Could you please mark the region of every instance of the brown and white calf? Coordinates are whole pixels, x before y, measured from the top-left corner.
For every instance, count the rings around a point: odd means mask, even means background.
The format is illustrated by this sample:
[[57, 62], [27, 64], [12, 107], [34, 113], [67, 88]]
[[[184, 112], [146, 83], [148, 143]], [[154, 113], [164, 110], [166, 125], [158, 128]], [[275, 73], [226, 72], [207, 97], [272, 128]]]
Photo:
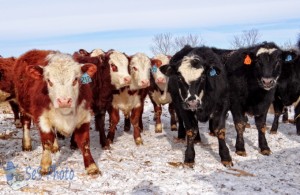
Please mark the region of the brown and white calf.
[[159, 70], [160, 67], [169, 63], [170, 57], [167, 56], [162, 54], [159, 54], [152, 58], [152, 65], [151, 70], [150, 85], [148, 93], [150, 99], [153, 105], [154, 109], [155, 130], [156, 133], [161, 133], [162, 131], [161, 115], [162, 113], [162, 105], [169, 104], [168, 110], [169, 110], [170, 115], [171, 119], [170, 124], [172, 132], [177, 130], [177, 128], [175, 111], [170, 94], [168, 91], [168, 77], [161, 73], [160, 68]]
[[10, 105], [12, 109], [14, 116], [14, 121], [15, 125], [18, 129], [22, 127], [19, 114], [19, 107], [15, 97], [15, 91], [13, 81], [13, 74], [14, 76], [13, 68], [16, 58], [12, 57], [8, 58], [4, 58], [0, 57], [0, 104], [1, 102], [5, 102], [7, 101]]
[[57, 51], [35, 50], [31, 50], [19, 57], [15, 64], [14, 70], [15, 74], [14, 80], [17, 97], [22, 113], [21, 118], [24, 132], [23, 143], [23, 149], [27, 150], [31, 150], [31, 144], [29, 132], [31, 117], [39, 129], [43, 149], [40, 174], [48, 174], [52, 163], [51, 154], [59, 150], [56, 138], [56, 130], [65, 136], [69, 136], [73, 134], [77, 145], [81, 150], [84, 162], [85, 168], [88, 174], [99, 174], [99, 169], [95, 163], [90, 151], [90, 143], [89, 133], [91, 114], [90, 109], [92, 98], [92, 91], [89, 84], [85, 84], [85, 81], [94, 75], [97, 69], [94, 64], [80, 64], [73, 59], [71, 55], [61, 53]]
[[93, 82], [91, 83], [93, 91], [93, 103], [92, 107], [95, 115], [95, 128], [99, 131], [100, 141], [101, 146], [105, 149], [109, 149], [109, 142], [107, 139], [105, 132], [105, 114], [111, 110], [113, 94], [116, 91], [124, 87], [129, 85], [131, 81], [131, 77], [128, 70], [129, 61], [126, 55], [120, 52], [115, 50], [111, 50], [104, 52], [98, 49], [94, 50], [90, 53], [86, 52], [87, 51], [81, 49], [79, 52], [74, 53], [73, 56], [77, 61], [81, 63], [85, 63], [89, 62], [97, 65], [97, 72], [93, 79]]
[[110, 142], [113, 142], [114, 137], [116, 128], [120, 118], [119, 111], [122, 111], [125, 117], [125, 125], [124, 130], [129, 132], [130, 128], [130, 122], [134, 128], [133, 133], [134, 139], [136, 144], [139, 145], [143, 143], [140, 133], [143, 129], [142, 119], [142, 115], [144, 106], [144, 101], [147, 95], [148, 88], [150, 85], [150, 75], [151, 61], [145, 54], [141, 53], [137, 53], [130, 57], [129, 68], [130, 73], [131, 77], [131, 82], [129, 87], [124, 87], [120, 89], [115, 91], [112, 102], [112, 109], [110, 113], [110, 120], [111, 124], [109, 132], [107, 137]]

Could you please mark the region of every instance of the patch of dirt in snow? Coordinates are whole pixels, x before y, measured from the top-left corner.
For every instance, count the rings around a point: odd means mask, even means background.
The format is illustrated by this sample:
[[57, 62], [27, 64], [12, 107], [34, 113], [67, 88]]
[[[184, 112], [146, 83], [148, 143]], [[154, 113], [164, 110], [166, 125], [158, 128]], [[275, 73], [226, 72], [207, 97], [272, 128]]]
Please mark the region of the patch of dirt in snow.
[[[12, 113], [6, 104], [1, 104], [0, 113], [0, 161], [1, 165], [0, 174], [0, 194], [10, 194], [22, 192], [26, 194], [88, 194], [92, 193], [103, 194], [237, 194], [300, 194], [300, 136], [296, 136], [296, 127], [291, 124], [280, 123], [277, 135], [266, 134], [269, 146], [273, 153], [269, 156], [264, 156], [259, 153], [258, 142], [258, 133], [254, 125], [253, 118], [248, 118], [252, 128], [247, 128], [244, 135], [247, 157], [242, 157], [235, 154], [235, 139], [236, 134], [231, 116], [227, 121], [227, 128], [226, 141], [233, 159], [234, 166], [230, 169], [224, 167], [220, 162], [217, 139], [208, 135], [208, 124], [199, 123], [202, 143], [195, 145], [196, 157], [196, 162], [193, 168], [186, 167], [182, 165], [185, 148], [185, 144], [174, 140], [178, 133], [170, 131], [170, 119], [166, 105], [163, 109], [162, 119], [163, 123], [163, 133], [154, 133], [153, 108], [147, 98], [143, 116], [144, 128], [142, 135], [144, 145], [136, 146], [133, 138], [132, 129], [128, 133], [123, 131], [123, 118], [121, 118], [111, 150], [101, 150], [98, 133], [94, 129], [94, 121], [92, 121], [91, 138], [91, 152], [102, 173], [102, 176], [89, 176], [85, 174], [82, 156], [79, 150], [74, 151], [69, 148], [70, 138], [59, 140], [60, 152], [51, 156], [58, 172], [72, 169], [75, 177], [71, 180], [64, 177], [62, 181], [54, 174], [40, 178], [38, 174], [33, 172], [40, 166], [42, 148], [38, 132], [34, 125], [31, 132], [33, 147], [33, 152], [22, 152], [22, 131], [14, 126]], [[5, 172], [3, 168], [9, 160], [13, 162], [19, 172], [25, 176], [27, 186], [15, 191], [7, 184]], [[273, 119], [273, 114], [268, 114], [267, 125], [270, 130], [270, 125]], [[294, 114], [290, 112], [290, 119]]]

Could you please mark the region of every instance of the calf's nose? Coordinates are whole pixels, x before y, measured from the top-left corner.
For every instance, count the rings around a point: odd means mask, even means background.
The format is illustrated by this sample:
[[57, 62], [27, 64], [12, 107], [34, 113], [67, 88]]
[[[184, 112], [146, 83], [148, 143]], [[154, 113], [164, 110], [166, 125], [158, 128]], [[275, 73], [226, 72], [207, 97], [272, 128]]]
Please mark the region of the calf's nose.
[[261, 80], [264, 85], [270, 85], [274, 84], [274, 79], [272, 78], [262, 78]]
[[142, 87], [146, 87], [150, 85], [150, 81], [147, 79], [141, 81]]
[[57, 98], [57, 102], [60, 108], [67, 108], [71, 107], [72, 102], [72, 98]]

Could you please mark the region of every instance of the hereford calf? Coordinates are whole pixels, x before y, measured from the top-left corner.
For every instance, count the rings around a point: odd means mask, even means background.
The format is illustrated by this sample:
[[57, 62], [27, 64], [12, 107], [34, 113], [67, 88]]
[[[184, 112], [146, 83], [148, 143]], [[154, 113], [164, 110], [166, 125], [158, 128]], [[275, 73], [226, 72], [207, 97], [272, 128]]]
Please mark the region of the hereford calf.
[[144, 105], [144, 101], [147, 95], [148, 88], [150, 84], [150, 75], [151, 61], [144, 53], [138, 53], [130, 57], [129, 67], [131, 78], [131, 82], [129, 87], [124, 87], [120, 89], [115, 91], [114, 96], [113, 94], [112, 109], [110, 115], [111, 124], [109, 132], [107, 137], [110, 142], [113, 142], [114, 137], [116, 128], [120, 118], [119, 114], [119, 110], [121, 110], [125, 117], [125, 125], [124, 130], [127, 131], [130, 129], [130, 121], [134, 129], [133, 132], [134, 139], [136, 144], [139, 145], [143, 143], [140, 133], [143, 129], [142, 116]]
[[[105, 149], [109, 149], [109, 142], [107, 139], [105, 132], [105, 113], [111, 110], [113, 93], [117, 90], [129, 85], [131, 80], [128, 70], [128, 59], [126, 55], [118, 51], [112, 50], [107, 51], [106, 53], [98, 49], [94, 50], [90, 53], [86, 52], [87, 51], [81, 49], [79, 52], [74, 53], [73, 56], [77, 61], [81, 63], [85, 63], [89, 62], [97, 65], [97, 72], [93, 79], [92, 85], [93, 93], [93, 103], [92, 107], [95, 115], [95, 122], [96, 130], [99, 131], [100, 141], [101, 146]], [[74, 143], [71, 144], [74, 146]]]
[[12, 109], [14, 116], [14, 121], [15, 125], [17, 128], [21, 128], [22, 126], [20, 119], [19, 112], [19, 107], [16, 101], [15, 95], [15, 91], [13, 81], [13, 77], [14, 73], [13, 70], [13, 66], [16, 60], [16, 59], [12, 57], [10, 58], [2, 58], [1, 56], [0, 61], [0, 103], [6, 101], [9, 103]]
[[177, 130], [176, 118], [174, 106], [169, 92], [168, 91], [168, 77], [167, 77], [161, 72], [159, 68], [169, 63], [170, 56], [169, 58], [168, 56], [161, 54], [159, 54], [152, 58], [150, 81], [150, 85], [148, 93], [149, 96], [154, 108], [154, 119], [156, 123], [155, 126], [155, 132], [157, 133], [161, 133], [162, 131], [161, 117], [162, 111], [162, 105], [169, 104], [169, 107], [168, 107], [171, 119], [171, 128], [172, 132]]
[[97, 70], [95, 65], [91, 64], [80, 64], [74, 61], [72, 56], [55, 51], [35, 50], [31, 50], [19, 57], [15, 64], [14, 70], [15, 74], [14, 79], [17, 97], [22, 113], [21, 119], [24, 131], [23, 144], [24, 149], [31, 149], [31, 144], [29, 134], [30, 122], [32, 118], [37, 126], [40, 133], [43, 150], [41, 162], [41, 174], [48, 174], [52, 163], [51, 157], [51, 153], [58, 151], [58, 147], [55, 133], [57, 131], [66, 136], [73, 134], [76, 142], [82, 153], [85, 167], [88, 174], [98, 174], [99, 170], [93, 159], [90, 150], [90, 146], [89, 131], [91, 115], [90, 109], [92, 98], [92, 91], [87, 83]]

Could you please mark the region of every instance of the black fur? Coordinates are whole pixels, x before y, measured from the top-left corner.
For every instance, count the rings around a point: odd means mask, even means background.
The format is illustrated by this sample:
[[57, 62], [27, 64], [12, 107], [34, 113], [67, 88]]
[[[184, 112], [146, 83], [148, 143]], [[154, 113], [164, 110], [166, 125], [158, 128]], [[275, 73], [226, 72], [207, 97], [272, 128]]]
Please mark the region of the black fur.
[[[300, 95], [300, 55], [299, 51], [292, 50], [288, 51], [285, 51], [286, 55], [292, 56], [291, 60], [283, 63], [281, 75], [278, 80], [278, 84], [276, 88], [275, 97], [273, 104], [275, 113], [274, 115], [274, 119], [271, 130], [271, 133], [276, 133], [278, 128], [278, 122], [279, 118], [283, 111], [284, 106], [289, 106], [293, 104], [293, 103], [297, 101]], [[297, 130], [297, 134], [300, 135], [300, 121], [299, 117], [300, 111], [300, 106], [299, 102], [295, 106], [295, 110], [294, 121], [296, 125]], [[300, 49], [300, 39], [298, 43]]]
[[[285, 58], [284, 53], [273, 43], [264, 42], [264, 43], [248, 48], [242, 48], [232, 53], [225, 63], [230, 89], [230, 110], [232, 114], [237, 133], [236, 146], [236, 153], [240, 155], [246, 155], [244, 144], [243, 134], [246, 124], [246, 119], [245, 114], [248, 113], [255, 116], [255, 123], [257, 127], [259, 136], [258, 138], [259, 144], [262, 154], [269, 155], [270, 151], [265, 136], [266, 129], [265, 127], [267, 112], [273, 100], [276, 87], [276, 80], [280, 76], [282, 64]], [[277, 49], [270, 54], [268, 53], [263, 53], [257, 56], [257, 53], [260, 48], [273, 49]], [[245, 61], [246, 57], [248, 61]]]
[[[169, 77], [169, 84], [168, 88], [180, 123], [182, 119], [184, 127], [178, 128], [178, 138], [184, 138], [187, 134], [187, 148], [185, 154], [185, 163], [194, 163], [195, 158], [194, 143], [194, 139], [199, 136], [198, 121], [202, 122], [206, 122], [211, 118], [215, 134], [218, 136], [219, 142], [219, 151], [222, 163], [231, 166], [231, 157], [225, 142], [225, 121], [228, 108], [228, 89], [225, 69], [218, 55], [211, 50], [211, 48], [203, 47], [191, 48], [190, 46], [186, 46], [172, 57], [169, 65], [165, 65], [159, 69]], [[190, 62], [191, 66], [197, 69], [200, 68], [205, 70], [200, 77], [194, 81], [187, 83], [185, 79], [178, 70], [185, 56], [194, 57]], [[199, 95], [203, 90], [203, 98]]]

